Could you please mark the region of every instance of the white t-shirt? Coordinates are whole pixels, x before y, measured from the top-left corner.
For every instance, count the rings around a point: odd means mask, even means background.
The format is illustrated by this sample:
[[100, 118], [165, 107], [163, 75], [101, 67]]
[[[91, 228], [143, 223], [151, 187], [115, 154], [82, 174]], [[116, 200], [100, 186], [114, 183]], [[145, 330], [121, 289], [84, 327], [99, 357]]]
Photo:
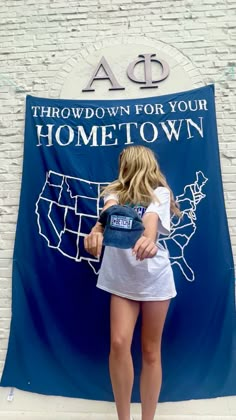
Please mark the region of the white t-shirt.
[[[176, 296], [176, 292], [172, 270], [169, 258], [169, 253], [167, 249], [158, 242], [158, 238], [159, 234], [166, 235], [170, 234], [170, 193], [167, 187], [157, 187], [154, 192], [158, 200], [151, 203], [146, 209], [142, 206], [135, 206], [134, 208], [141, 217], [145, 213], [153, 212], [158, 214], [158, 225], [157, 240], [158, 253], [152, 258], [147, 258], [142, 261], [137, 261], [135, 256], [132, 253], [132, 249], [123, 249], [106, 246], [97, 282], [97, 287], [111, 293], [130, 299], [139, 301], [164, 300], [172, 298]], [[110, 194], [104, 198], [104, 203], [111, 199], [118, 201], [118, 197], [114, 194]]]

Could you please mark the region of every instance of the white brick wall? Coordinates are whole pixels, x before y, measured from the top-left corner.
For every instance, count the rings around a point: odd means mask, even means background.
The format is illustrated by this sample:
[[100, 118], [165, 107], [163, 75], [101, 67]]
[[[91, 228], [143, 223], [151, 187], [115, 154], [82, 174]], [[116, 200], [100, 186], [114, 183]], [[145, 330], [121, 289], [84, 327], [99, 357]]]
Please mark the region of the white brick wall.
[[178, 49], [200, 70], [205, 83], [216, 82], [216, 101], [221, 159], [226, 205], [234, 254], [236, 254], [236, 141], [235, 137], [236, 121], [236, 99], [234, 92], [236, 85], [236, 57], [235, 0], [200, 0], [196, 1], [186, 0], [162, 1], [128, 0], [84, 0], [80, 1], [66, 0], [11, 0], [1, 1], [0, 10], [0, 195], [0, 374], [3, 367], [8, 340], [11, 309], [11, 272], [13, 248], [19, 198], [22, 164], [24, 113], [24, 101], [26, 93], [45, 97], [49, 96], [49, 86], [53, 84], [55, 75], [62, 66], [83, 48], [108, 38], [120, 36], [144, 36], [161, 41]]

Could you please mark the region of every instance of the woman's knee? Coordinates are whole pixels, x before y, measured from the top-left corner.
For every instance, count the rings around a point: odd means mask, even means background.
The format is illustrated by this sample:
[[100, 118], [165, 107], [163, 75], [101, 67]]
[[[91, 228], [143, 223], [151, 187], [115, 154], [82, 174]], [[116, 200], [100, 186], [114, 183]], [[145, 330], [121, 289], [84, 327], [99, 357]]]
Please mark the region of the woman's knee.
[[120, 357], [129, 353], [130, 353], [130, 344], [126, 337], [115, 335], [111, 340], [110, 349], [110, 353], [111, 353], [115, 356]]
[[160, 347], [155, 347], [147, 345], [143, 345], [142, 348], [142, 356], [143, 362], [150, 365], [154, 364], [159, 363], [161, 362], [161, 358]]

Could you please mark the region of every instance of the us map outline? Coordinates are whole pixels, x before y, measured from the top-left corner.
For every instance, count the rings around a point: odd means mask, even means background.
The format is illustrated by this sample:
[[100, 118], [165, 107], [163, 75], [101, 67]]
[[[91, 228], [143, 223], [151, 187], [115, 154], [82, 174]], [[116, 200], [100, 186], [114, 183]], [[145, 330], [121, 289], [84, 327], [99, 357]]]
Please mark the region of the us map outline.
[[[36, 203], [35, 212], [37, 216], [37, 222], [39, 234], [44, 237], [47, 242], [48, 247], [56, 249], [65, 256], [79, 262], [83, 260], [87, 261], [96, 275], [98, 274], [100, 266], [99, 259], [92, 256], [85, 251], [83, 243], [84, 238], [95, 223], [99, 215], [103, 205], [101, 199], [99, 199], [101, 191], [108, 183], [92, 182], [82, 178], [69, 176], [51, 170], [46, 173], [46, 180]], [[171, 240], [172, 255], [170, 252], [170, 260], [172, 265], [177, 265], [181, 271], [186, 280], [191, 282], [195, 280], [195, 275], [185, 256], [185, 250], [196, 231], [197, 227], [197, 207], [201, 200], [206, 197], [202, 190], [208, 180], [200, 169], [196, 173], [194, 182], [190, 184], [185, 185], [184, 192], [176, 197], [176, 201], [180, 204], [182, 215], [182, 219], [171, 218], [171, 230], [169, 236], [161, 237], [159, 240], [165, 248], [169, 250], [169, 245]], [[88, 209], [89, 213], [84, 213], [84, 208]]]

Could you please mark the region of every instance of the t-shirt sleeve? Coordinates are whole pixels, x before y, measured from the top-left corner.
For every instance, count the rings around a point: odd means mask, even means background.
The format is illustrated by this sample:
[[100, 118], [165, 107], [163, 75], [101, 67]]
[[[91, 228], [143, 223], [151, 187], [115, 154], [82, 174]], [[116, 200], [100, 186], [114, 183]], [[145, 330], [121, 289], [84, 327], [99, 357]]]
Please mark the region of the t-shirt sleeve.
[[105, 205], [107, 201], [112, 200], [113, 200], [117, 201], [118, 204], [118, 196], [117, 194], [108, 194], [106, 195], [105, 195], [103, 199], [104, 203], [104, 205]]
[[158, 227], [158, 233], [165, 235], [168, 235], [170, 232], [170, 191], [165, 187], [159, 187], [154, 191], [156, 198], [157, 196], [158, 201], [152, 202], [147, 208], [145, 213], [153, 212], [157, 214], [158, 214], [159, 218]]

